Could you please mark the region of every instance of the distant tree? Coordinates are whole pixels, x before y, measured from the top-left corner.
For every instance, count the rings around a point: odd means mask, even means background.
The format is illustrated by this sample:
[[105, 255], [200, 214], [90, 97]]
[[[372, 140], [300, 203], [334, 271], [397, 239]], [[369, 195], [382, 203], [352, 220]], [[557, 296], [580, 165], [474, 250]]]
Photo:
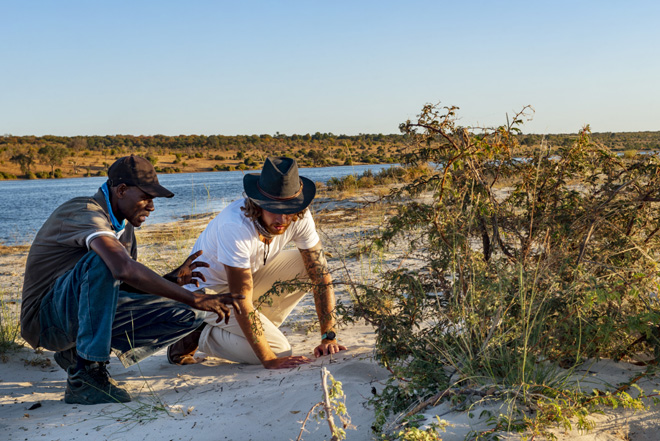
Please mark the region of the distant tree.
[[[74, 151], [78, 152], [84, 150], [88, 148], [88, 143], [86, 138], [80, 137], [74, 137], [69, 141], [68, 146], [70, 148]], [[93, 145], [89, 147], [93, 147], [95, 145]]]
[[216, 149], [220, 147], [220, 142], [218, 136], [214, 135], [212, 135], [208, 137], [208, 143], [211, 148]]
[[28, 148], [27, 153], [18, 153], [14, 155], [10, 159], [10, 161], [16, 163], [20, 166], [22, 172], [26, 175], [30, 173], [32, 164], [34, 164], [35, 160], [35, 156], [33, 148]]
[[51, 166], [51, 177], [55, 178], [55, 167], [62, 165], [63, 160], [67, 154], [67, 150], [65, 147], [57, 146], [53, 146], [47, 145], [39, 149], [38, 153], [44, 163]]

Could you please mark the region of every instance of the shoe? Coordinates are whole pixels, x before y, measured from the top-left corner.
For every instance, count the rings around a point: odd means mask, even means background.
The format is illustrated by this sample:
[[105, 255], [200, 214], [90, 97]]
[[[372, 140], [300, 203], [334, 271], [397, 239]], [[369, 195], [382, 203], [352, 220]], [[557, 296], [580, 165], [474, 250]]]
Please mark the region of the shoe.
[[111, 378], [106, 368], [106, 363], [100, 362], [93, 362], [79, 370], [75, 370], [75, 366], [70, 366], [67, 371], [68, 375], [67, 383], [64, 400], [67, 404], [81, 404], [86, 405], [106, 403], [121, 403], [130, 402], [131, 398], [128, 392], [124, 389], [117, 386], [115, 381]]
[[167, 349], [167, 359], [170, 364], [181, 365], [195, 364], [199, 361], [194, 358], [194, 355], [198, 347], [199, 338], [200, 338], [204, 324], [188, 335], [177, 342], [170, 345]]
[[77, 362], [77, 352], [75, 346], [67, 350], [55, 352], [54, 357], [55, 362], [64, 370], [67, 371], [69, 366], [75, 365]]
[[[75, 345], [74, 347], [64, 351], [55, 352], [54, 357], [57, 364], [63, 369], [68, 372], [69, 366], [75, 366], [77, 363], [77, 351]], [[108, 376], [109, 381], [113, 386], [118, 386], [118, 384], [115, 380]]]

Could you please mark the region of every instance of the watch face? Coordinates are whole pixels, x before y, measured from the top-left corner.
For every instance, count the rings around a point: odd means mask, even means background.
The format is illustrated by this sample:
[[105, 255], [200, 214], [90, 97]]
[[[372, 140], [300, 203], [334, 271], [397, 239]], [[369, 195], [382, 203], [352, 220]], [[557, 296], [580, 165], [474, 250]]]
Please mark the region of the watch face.
[[330, 331], [325, 334], [325, 338], [329, 340], [335, 340], [336, 336], [336, 333], [334, 331]]

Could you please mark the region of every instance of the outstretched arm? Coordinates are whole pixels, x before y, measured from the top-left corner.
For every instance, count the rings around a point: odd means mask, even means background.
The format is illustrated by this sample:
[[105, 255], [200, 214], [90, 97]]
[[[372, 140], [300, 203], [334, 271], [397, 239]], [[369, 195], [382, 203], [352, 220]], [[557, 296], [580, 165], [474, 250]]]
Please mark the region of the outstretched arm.
[[[209, 267], [208, 263], [195, 260], [204, 253], [200, 250], [187, 258], [181, 266], [162, 276], [165, 279], [180, 286], [184, 286], [188, 284], [193, 284], [199, 288], [199, 280], [206, 281], [205, 276], [200, 272], [195, 270], [201, 267]], [[146, 292], [139, 289], [126, 283], [122, 283], [120, 289], [125, 291], [145, 294]]]
[[240, 294], [242, 299], [238, 301], [242, 314], [236, 316], [236, 319], [245, 337], [249, 343], [255, 354], [259, 359], [264, 367], [269, 369], [286, 368], [290, 368], [312, 361], [303, 356], [291, 356], [278, 358], [269, 345], [263, 329], [259, 315], [254, 308], [252, 299], [253, 295], [253, 281], [250, 269], [237, 268], [225, 265], [230, 292]]
[[216, 295], [207, 295], [189, 291], [163, 278], [147, 267], [133, 260], [124, 247], [116, 238], [108, 236], [98, 236], [91, 241], [90, 246], [101, 258], [107, 266], [115, 279], [132, 286], [146, 293], [157, 295], [181, 302], [199, 310], [214, 312], [218, 315], [218, 323], [224, 318], [228, 321], [230, 314], [230, 310], [227, 305], [232, 305], [238, 315], [242, 314], [238, 302], [242, 297], [238, 294]]
[[[326, 336], [331, 332], [336, 332], [335, 328], [336, 324], [334, 315], [335, 301], [334, 291], [332, 281], [324, 254], [320, 240], [314, 247], [304, 250], [300, 250], [307, 272], [313, 284], [313, 291], [316, 310], [319, 320], [322, 335]], [[314, 353], [316, 357], [323, 355], [333, 354], [346, 349], [346, 347], [340, 345], [335, 337], [334, 339], [322, 338], [321, 344], [315, 348]]]

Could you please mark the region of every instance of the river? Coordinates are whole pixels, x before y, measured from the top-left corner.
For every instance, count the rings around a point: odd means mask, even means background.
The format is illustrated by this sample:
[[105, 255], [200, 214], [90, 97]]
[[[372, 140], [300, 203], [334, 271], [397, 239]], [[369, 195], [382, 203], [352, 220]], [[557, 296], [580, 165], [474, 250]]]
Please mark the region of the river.
[[[37, 231], [55, 208], [64, 202], [76, 196], [93, 195], [106, 179], [105, 177], [10, 181], [0, 181], [0, 244], [5, 245], [27, 244], [32, 241]], [[185, 216], [211, 212], [217, 212], [242, 195], [242, 170], [229, 172], [214, 172], [167, 174], [159, 174], [160, 183], [176, 194], [173, 198], [159, 198], [155, 200], [156, 209], [147, 220], [148, 224], [166, 223], [181, 219]], [[340, 177], [350, 174], [359, 174], [368, 169], [377, 172], [392, 165], [359, 165], [300, 169], [300, 174], [316, 182], [326, 183], [331, 177]]]

